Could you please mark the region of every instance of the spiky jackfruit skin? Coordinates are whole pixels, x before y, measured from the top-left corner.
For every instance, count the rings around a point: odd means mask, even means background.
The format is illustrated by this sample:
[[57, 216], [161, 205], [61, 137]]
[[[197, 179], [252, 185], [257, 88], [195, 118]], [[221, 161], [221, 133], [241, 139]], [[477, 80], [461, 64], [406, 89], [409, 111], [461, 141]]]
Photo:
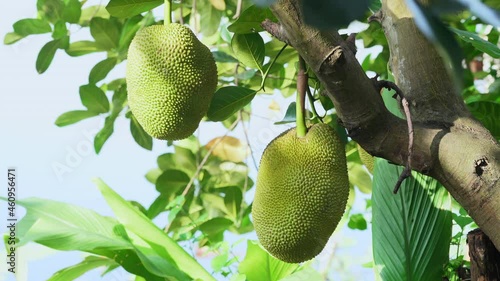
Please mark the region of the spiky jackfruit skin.
[[362, 162], [367, 168], [369, 171], [369, 172], [373, 174], [374, 168], [374, 157], [365, 150], [358, 144], [357, 145], [359, 156]]
[[252, 215], [256, 232], [260, 242], [270, 254], [283, 261], [291, 263], [299, 263], [313, 258], [321, 252], [340, 220], [345, 210], [349, 192], [349, 185], [344, 145], [331, 127], [325, 124], [316, 124], [309, 128], [306, 136], [299, 138], [296, 134], [295, 128], [286, 131], [270, 142], [263, 153], [258, 172], [256, 191], [252, 209]]
[[202, 117], [206, 114], [217, 85], [217, 71], [215, 61], [209, 49], [199, 41], [189, 28], [176, 23], [166, 25], [155, 25], [144, 28], [137, 32], [129, 47], [126, 71], [126, 77], [128, 92], [128, 103], [132, 112], [145, 131], [153, 137], [165, 140], [176, 140], [188, 137], [196, 130]]

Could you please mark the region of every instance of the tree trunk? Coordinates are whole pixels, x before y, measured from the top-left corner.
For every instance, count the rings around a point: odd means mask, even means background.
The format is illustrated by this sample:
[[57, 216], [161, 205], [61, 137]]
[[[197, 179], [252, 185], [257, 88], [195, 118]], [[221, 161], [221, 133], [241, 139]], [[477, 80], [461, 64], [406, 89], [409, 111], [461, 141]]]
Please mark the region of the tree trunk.
[[[448, 75], [444, 64], [435, 49], [418, 30], [403, 0], [384, 0], [379, 18], [387, 38], [391, 54], [391, 67], [399, 86], [409, 102], [414, 123], [414, 144], [411, 162], [412, 169], [436, 178], [469, 213], [474, 220], [500, 250], [500, 175], [500, 145], [482, 125], [472, 117]], [[408, 153], [407, 148], [409, 139], [406, 121], [396, 117], [387, 110], [373, 81], [368, 78], [349, 47], [336, 30], [318, 30], [303, 23], [299, 0], [278, 0], [271, 8], [281, 26], [265, 26], [266, 30], [293, 46], [305, 60], [327, 90], [343, 126], [347, 129], [350, 137], [356, 141], [371, 154], [401, 165], [406, 165]]]
[[479, 228], [468, 233], [467, 237], [467, 241], [469, 248], [469, 252], [471, 267], [470, 269], [471, 273], [471, 281], [500, 281], [500, 252], [496, 249], [491, 241]]

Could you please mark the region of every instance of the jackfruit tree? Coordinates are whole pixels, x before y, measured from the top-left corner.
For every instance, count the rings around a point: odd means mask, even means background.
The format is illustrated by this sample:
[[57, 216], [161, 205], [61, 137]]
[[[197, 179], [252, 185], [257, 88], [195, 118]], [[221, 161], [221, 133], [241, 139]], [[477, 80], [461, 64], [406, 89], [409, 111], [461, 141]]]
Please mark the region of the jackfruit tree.
[[[111, 219], [92, 210], [92, 206], [83, 207], [42, 198], [22, 198], [16, 203], [26, 209], [26, 214], [19, 222], [14, 249], [5, 235], [8, 257], [31, 241], [61, 251], [81, 251], [87, 255], [76, 266], [62, 262], [44, 280], [74, 280], [100, 267], [103, 278], [121, 270], [136, 280], [497, 280], [500, 274], [493, 265], [500, 262], [500, 34], [500, 4], [494, 0], [429, 1], [417, 0], [358, 0], [354, 1], [246, 0], [110, 0], [104, 4], [89, 0], [36, 0], [36, 15], [13, 22], [12, 31], [4, 35], [4, 44], [10, 45], [43, 34], [50, 40], [41, 47], [34, 66], [39, 74], [58, 70], [50, 67], [56, 53], [64, 52], [71, 57], [102, 58], [89, 70], [88, 81], [78, 89], [83, 108], [61, 113], [54, 123], [60, 127], [99, 117], [104, 123], [93, 139], [95, 154], [99, 154], [113, 134], [116, 119], [129, 118], [131, 138], [149, 154], [162, 151], [145, 176], [149, 185], [121, 187], [138, 193], [136, 198], [124, 198], [104, 182], [107, 178], [93, 180], [116, 216]], [[148, 201], [140, 198], [140, 191], [152, 186], [158, 195]], [[352, 240], [361, 245], [363, 258], [352, 253]], [[123, 155], [114, 156], [124, 166]], [[246, 240], [246, 250], [242, 251], [240, 242]], [[477, 251], [491, 254], [475, 255]]]

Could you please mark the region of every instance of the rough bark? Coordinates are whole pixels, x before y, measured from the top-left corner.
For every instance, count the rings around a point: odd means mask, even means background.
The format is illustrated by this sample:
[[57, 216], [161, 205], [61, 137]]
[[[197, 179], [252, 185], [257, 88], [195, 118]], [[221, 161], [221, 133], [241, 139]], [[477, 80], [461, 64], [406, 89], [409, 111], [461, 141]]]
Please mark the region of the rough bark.
[[472, 281], [500, 281], [500, 253], [494, 246], [491, 241], [479, 228], [468, 233], [467, 238], [467, 243], [469, 247], [469, 254], [471, 266], [470, 268], [471, 278]]
[[[500, 179], [500, 145], [482, 125], [472, 118], [448, 76], [439, 55], [418, 30], [403, 0], [384, 0], [380, 19], [389, 43], [391, 54], [391, 65], [399, 86], [410, 102], [414, 119], [414, 147], [411, 161], [412, 169], [434, 177], [443, 184], [490, 238], [498, 249], [500, 249]], [[318, 30], [303, 23], [299, 0], [280, 0], [270, 7], [280, 23], [280, 27], [269, 25], [266, 29], [295, 48], [313, 70], [328, 92], [343, 126], [347, 129], [349, 135], [371, 154], [401, 165], [406, 164], [408, 152], [408, 137], [406, 121], [396, 117], [387, 110], [372, 80], [368, 78], [349, 47], [336, 30]]]

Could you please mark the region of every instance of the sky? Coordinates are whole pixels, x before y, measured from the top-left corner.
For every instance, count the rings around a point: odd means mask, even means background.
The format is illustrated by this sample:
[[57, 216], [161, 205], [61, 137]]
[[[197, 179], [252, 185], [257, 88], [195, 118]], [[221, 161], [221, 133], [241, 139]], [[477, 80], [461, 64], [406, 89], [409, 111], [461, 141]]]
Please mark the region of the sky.
[[[164, 141], [155, 141], [153, 151], [145, 150], [135, 143], [129, 131], [129, 121], [122, 116], [117, 119], [114, 132], [99, 154], [95, 154], [92, 141], [95, 134], [103, 125], [104, 117], [93, 118], [65, 127], [58, 127], [53, 123], [59, 115], [70, 110], [84, 109], [78, 94], [78, 87], [87, 83], [88, 73], [95, 64], [105, 58], [105, 54], [101, 53], [71, 58], [59, 49], [48, 71], [41, 75], [35, 71], [35, 61], [40, 48], [50, 40], [50, 34], [29, 36], [14, 45], [0, 45], [0, 134], [0, 175], [6, 175], [8, 168], [15, 168], [17, 175], [17, 199], [37, 197], [60, 201], [88, 208], [108, 217], [114, 215], [90, 179], [100, 177], [124, 198], [133, 199], [146, 206], [150, 205], [158, 193], [144, 177], [147, 171], [156, 167], [156, 156], [169, 151]], [[45, 281], [56, 271], [81, 261], [85, 254], [78, 252], [59, 252], [34, 244], [18, 249], [18, 281]], [[273, 122], [281, 119], [288, 105], [294, 98], [284, 99], [281, 95], [261, 96], [254, 100], [252, 110], [256, 117], [248, 124], [251, 144], [257, 163], [266, 144], [288, 126], [274, 126]], [[339, 266], [346, 266], [358, 280], [373, 280], [371, 269], [362, 268], [359, 264], [370, 261], [370, 231], [354, 231], [345, 229], [330, 244], [340, 244], [338, 252], [347, 263]], [[12, 31], [12, 24], [21, 18], [36, 18], [36, 0], [23, 1], [0, 1], [0, 37]], [[223, 135], [225, 131], [219, 123], [203, 123], [196, 133], [203, 145], [214, 137]], [[128, 273], [118, 270], [100, 279], [98, 269], [76, 280], [128, 280]], [[0, 263], [0, 280], [15, 280], [12, 274], [7, 273], [5, 263]], [[124, 62], [107, 77], [116, 78], [124, 76]], [[0, 202], [0, 220], [6, 224], [6, 203]], [[241, 126], [229, 135], [244, 139]], [[88, 33], [78, 31], [72, 40], [88, 38]], [[269, 111], [269, 105], [274, 101], [282, 107], [277, 111]], [[363, 210], [364, 202], [361, 197], [354, 207]], [[21, 218], [25, 211], [18, 205], [17, 217]], [[324, 267], [325, 262], [320, 257], [317, 264], [318, 268]], [[6, 188], [3, 183], [0, 196], [6, 196]], [[61, 165], [69, 168], [61, 173]], [[252, 175], [255, 179], [256, 170], [252, 168]], [[253, 167], [253, 163], [248, 161], [248, 166]]]

